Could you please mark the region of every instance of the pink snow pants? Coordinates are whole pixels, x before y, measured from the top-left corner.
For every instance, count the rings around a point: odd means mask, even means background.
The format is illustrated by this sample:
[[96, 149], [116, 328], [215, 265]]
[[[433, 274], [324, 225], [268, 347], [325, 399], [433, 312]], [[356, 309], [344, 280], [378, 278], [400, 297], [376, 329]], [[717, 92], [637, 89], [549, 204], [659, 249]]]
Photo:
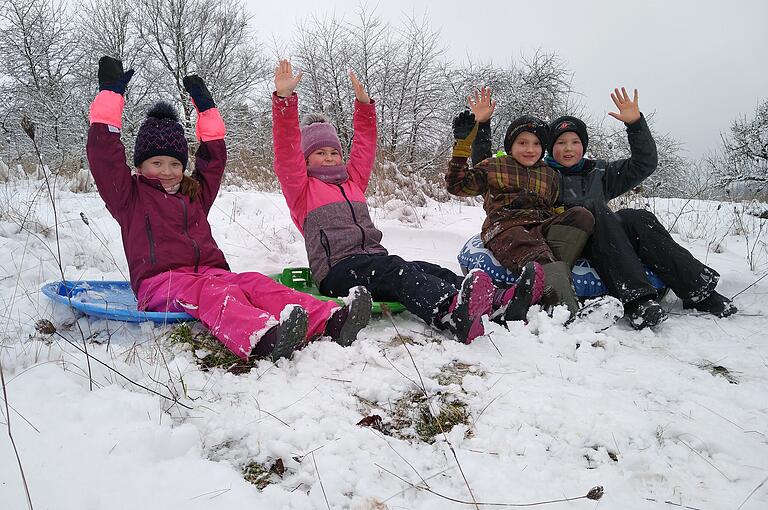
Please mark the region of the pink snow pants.
[[219, 268], [201, 267], [197, 273], [191, 268], [180, 268], [160, 274], [143, 281], [138, 292], [139, 309], [153, 311], [185, 312], [198, 319], [231, 351], [246, 361], [253, 347], [268, 329], [278, 324], [282, 310], [289, 304], [301, 305], [307, 312], [309, 321], [307, 340], [324, 331], [327, 320], [339, 306], [334, 302], [321, 301], [308, 294], [296, 291], [274, 281], [269, 277], [257, 272], [234, 273]]

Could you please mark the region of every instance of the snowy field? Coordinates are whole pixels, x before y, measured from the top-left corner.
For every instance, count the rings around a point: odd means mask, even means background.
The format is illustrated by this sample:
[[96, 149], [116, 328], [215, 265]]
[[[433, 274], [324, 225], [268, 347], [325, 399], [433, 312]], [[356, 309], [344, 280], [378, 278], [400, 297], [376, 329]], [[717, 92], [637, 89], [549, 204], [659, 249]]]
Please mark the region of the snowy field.
[[[684, 314], [679, 300], [670, 294], [663, 302], [671, 317], [656, 330], [633, 331], [625, 321], [597, 334], [581, 323], [564, 329], [562, 313], [550, 318], [533, 308], [527, 325], [487, 326], [488, 334], [467, 347], [435, 333], [409, 314], [374, 320], [349, 349], [327, 342], [315, 343], [289, 361], [261, 362], [247, 374], [234, 375], [222, 369], [200, 370], [191, 351], [168, 341], [169, 327], [76, 319], [65, 306], [54, 305], [38, 292], [42, 283], [59, 279], [52, 206], [41, 180], [0, 184], [0, 351], [10, 417], [2, 405], [0, 441], [0, 510], [27, 509], [24, 487], [6, 424], [18, 448], [34, 509], [221, 509], [288, 508], [415, 509], [490, 508], [582, 497], [594, 486], [604, 486], [603, 499], [552, 503], [545, 508], [760, 510], [768, 508], [768, 332], [768, 277], [734, 298], [740, 314], [726, 319]], [[723, 275], [718, 290], [731, 297], [767, 272], [766, 235], [758, 218], [734, 211], [733, 204], [658, 200], [649, 204], [680, 242]], [[276, 272], [286, 265], [306, 265], [303, 242], [280, 195], [230, 190], [222, 192], [209, 216], [216, 238], [235, 271]], [[459, 271], [455, 256], [466, 239], [481, 228], [483, 209], [454, 202], [415, 208], [400, 200], [371, 212], [391, 253], [439, 263]], [[123, 279], [128, 275], [118, 228], [95, 193], [77, 195], [63, 189], [56, 192], [61, 258], [68, 279]], [[423, 414], [449, 409], [463, 422], [424, 441]], [[261, 490], [242, 475], [278, 464], [282, 465]], [[36, 333], [36, 320], [51, 319], [61, 336]], [[112, 369], [86, 357], [63, 338], [82, 348], [81, 329], [90, 354]], [[357, 425], [363, 417], [379, 415], [374, 427]]]

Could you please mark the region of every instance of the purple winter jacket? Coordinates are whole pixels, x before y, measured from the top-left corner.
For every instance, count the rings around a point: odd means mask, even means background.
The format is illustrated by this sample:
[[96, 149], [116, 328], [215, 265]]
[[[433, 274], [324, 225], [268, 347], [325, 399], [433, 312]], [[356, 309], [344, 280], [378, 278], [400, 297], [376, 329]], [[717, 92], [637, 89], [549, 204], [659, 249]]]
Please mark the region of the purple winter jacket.
[[227, 158], [225, 142], [221, 139], [201, 142], [196, 157], [194, 178], [200, 183], [200, 192], [193, 202], [187, 195], [166, 193], [159, 181], [131, 174], [131, 170], [126, 163], [126, 154], [117, 129], [103, 123], [94, 122], [88, 131], [87, 152], [90, 169], [100, 194], [112, 216], [117, 220], [121, 228], [123, 245], [129, 267], [132, 289], [136, 295], [143, 280], [177, 268], [206, 266], [230, 270], [225, 258], [213, 238], [207, 216], [220, 187]]

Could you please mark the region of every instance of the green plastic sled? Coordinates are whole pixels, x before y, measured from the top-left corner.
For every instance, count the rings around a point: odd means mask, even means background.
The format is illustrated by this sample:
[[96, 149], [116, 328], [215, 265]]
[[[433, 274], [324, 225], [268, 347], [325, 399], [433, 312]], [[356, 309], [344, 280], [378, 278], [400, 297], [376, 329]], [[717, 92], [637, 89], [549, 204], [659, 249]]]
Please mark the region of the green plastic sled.
[[[269, 275], [272, 279], [288, 287], [311, 295], [323, 301], [334, 301], [340, 304], [344, 304], [340, 298], [335, 298], [322, 295], [312, 281], [311, 276], [310, 268], [306, 267], [286, 267], [281, 274]], [[382, 306], [388, 308], [391, 313], [395, 314], [405, 311], [405, 307], [400, 302], [386, 302], [374, 301], [372, 307], [372, 313], [377, 314], [382, 314]]]

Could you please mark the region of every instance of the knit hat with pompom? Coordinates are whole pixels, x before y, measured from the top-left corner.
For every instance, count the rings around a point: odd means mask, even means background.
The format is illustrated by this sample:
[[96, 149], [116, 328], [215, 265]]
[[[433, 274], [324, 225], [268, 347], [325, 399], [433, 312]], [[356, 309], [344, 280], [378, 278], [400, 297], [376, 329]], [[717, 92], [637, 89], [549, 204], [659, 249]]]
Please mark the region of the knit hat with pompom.
[[342, 150], [336, 129], [325, 115], [316, 113], [306, 115], [301, 123], [301, 148], [304, 155], [305, 159], [316, 150], [325, 147], [331, 147], [337, 149], [341, 154]]
[[183, 128], [179, 121], [177, 112], [173, 106], [168, 103], [160, 101], [153, 105], [147, 113], [147, 118], [140, 127], [135, 143], [134, 152], [134, 166], [138, 167], [143, 162], [152, 157], [161, 155], [173, 157], [180, 161], [186, 170], [188, 159], [188, 145]]

